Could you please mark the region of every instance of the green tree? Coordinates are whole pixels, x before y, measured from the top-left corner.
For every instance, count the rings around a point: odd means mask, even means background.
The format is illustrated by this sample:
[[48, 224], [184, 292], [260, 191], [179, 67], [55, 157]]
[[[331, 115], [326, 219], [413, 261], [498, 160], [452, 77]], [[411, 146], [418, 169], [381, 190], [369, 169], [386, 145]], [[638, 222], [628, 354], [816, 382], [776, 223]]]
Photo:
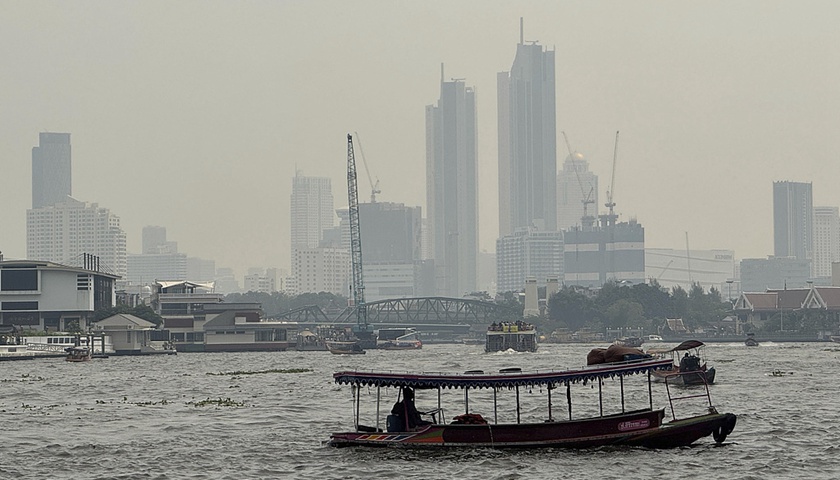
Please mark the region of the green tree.
[[[548, 300], [548, 318], [550, 321], [550, 331], [560, 328], [567, 328], [572, 331], [576, 331], [585, 326], [591, 325], [591, 323], [600, 317], [591, 299], [574, 289], [567, 287], [563, 287]], [[549, 326], [543, 330], [549, 331]]]

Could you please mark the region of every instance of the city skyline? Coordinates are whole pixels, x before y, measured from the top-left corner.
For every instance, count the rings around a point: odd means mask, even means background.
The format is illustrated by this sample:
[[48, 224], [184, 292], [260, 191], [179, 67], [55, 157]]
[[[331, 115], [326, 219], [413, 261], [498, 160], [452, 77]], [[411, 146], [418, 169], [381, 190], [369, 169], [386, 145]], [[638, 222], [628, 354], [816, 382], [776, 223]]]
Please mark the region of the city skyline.
[[[365, 138], [365, 152], [372, 175], [380, 180], [381, 200], [421, 206], [425, 198], [423, 106], [438, 95], [439, 64], [446, 63], [448, 76], [468, 79], [477, 91], [480, 250], [493, 251], [498, 234], [496, 73], [510, 67], [519, 38], [519, 19], [524, 16], [526, 45], [535, 40], [556, 53], [556, 141], [564, 130], [601, 180], [601, 197], [610, 178], [614, 131], [621, 130], [614, 195], [621, 221], [635, 217], [645, 226], [646, 246], [679, 249], [689, 231], [693, 248], [733, 250], [738, 258], [762, 258], [773, 253], [772, 181], [815, 182], [813, 205], [840, 205], [840, 193], [820, 179], [840, 176], [831, 128], [840, 116], [840, 94], [832, 82], [840, 73], [840, 61], [833, 51], [840, 37], [833, 23], [840, 6], [830, 2], [802, 6], [749, 1], [737, 4], [589, 3], [556, 5], [532, 2], [497, 5], [473, 2], [393, 5], [386, 2], [361, 2], [339, 20], [333, 12], [343, 5], [338, 2], [259, 4], [245, 8], [189, 2], [124, 5], [96, 1], [89, 10], [62, 4], [5, 1], [0, 27], [0, 54], [10, 64], [0, 96], [5, 112], [0, 129], [3, 187], [0, 192], [0, 249], [8, 259], [26, 257], [26, 211], [32, 199], [30, 153], [42, 131], [72, 134], [74, 196], [103, 205], [120, 217], [132, 253], [141, 251], [139, 233], [144, 225], [163, 225], [189, 254], [234, 267], [241, 275], [250, 265], [289, 268], [289, 180], [299, 168], [308, 175], [331, 177], [337, 198], [345, 198], [345, 135], [358, 130]], [[258, 226], [261, 234], [243, 236]]]

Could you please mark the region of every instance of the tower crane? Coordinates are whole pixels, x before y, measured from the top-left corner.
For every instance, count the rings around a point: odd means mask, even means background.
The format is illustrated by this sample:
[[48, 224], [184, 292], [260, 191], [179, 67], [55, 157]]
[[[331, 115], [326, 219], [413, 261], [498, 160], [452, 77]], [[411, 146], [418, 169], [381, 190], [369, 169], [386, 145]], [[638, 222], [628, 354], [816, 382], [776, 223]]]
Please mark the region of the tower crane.
[[[576, 164], [574, 168], [577, 179], [581, 190], [583, 209], [583, 215], [581, 219], [582, 225], [584, 227], [591, 227], [594, 223], [594, 217], [589, 215], [588, 214], [588, 204], [594, 204], [594, 199], [591, 198], [594, 191], [594, 186], [590, 185], [590, 191], [586, 192], [578, 171]], [[574, 154], [565, 131], [562, 131], [568, 151], [571, 159], [574, 161]]]
[[[351, 246], [352, 281], [351, 287], [354, 304], [356, 311], [357, 322], [353, 329], [354, 334], [360, 341], [363, 348], [369, 347], [373, 337], [373, 330], [367, 321], [367, 308], [365, 303], [362, 264], [362, 256], [357, 179], [355, 159], [352, 134], [347, 134], [347, 170], [348, 192], [349, 215]], [[372, 344], [375, 346], [375, 339]]]
[[607, 202], [605, 205], [608, 209], [608, 213], [606, 216], [606, 222], [607, 226], [614, 226], [616, 222], [617, 217], [614, 213], [614, 206], [616, 205], [614, 201], [614, 191], [615, 177], [617, 154], [618, 149], [619, 131], [617, 131], [615, 141], [614, 155], [611, 178], [610, 189], [606, 192]]
[[355, 138], [359, 145], [360, 154], [361, 154], [366, 172], [371, 186], [371, 203], [376, 203], [376, 194], [382, 193], [379, 187], [379, 179], [377, 178], [375, 184], [371, 176], [366, 159], [363, 151], [363, 147], [358, 132], [354, 132]]

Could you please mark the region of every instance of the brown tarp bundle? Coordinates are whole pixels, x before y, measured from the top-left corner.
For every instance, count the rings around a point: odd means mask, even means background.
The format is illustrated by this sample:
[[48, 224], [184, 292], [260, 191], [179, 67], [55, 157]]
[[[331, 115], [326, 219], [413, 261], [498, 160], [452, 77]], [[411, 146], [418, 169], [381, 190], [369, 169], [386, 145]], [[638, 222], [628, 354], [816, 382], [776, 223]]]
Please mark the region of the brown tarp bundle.
[[590, 351], [587, 357], [587, 365], [591, 365], [605, 363], [610, 363], [624, 361], [626, 355], [647, 355], [641, 349], [612, 344], [607, 348], [596, 348]]

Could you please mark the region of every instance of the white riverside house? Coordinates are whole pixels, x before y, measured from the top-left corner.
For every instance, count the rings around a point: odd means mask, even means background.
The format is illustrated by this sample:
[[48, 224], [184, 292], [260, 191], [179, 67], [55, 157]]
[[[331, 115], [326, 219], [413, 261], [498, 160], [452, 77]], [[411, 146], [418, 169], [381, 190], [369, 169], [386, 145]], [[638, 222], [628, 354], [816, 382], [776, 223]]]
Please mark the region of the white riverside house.
[[98, 333], [109, 335], [116, 355], [135, 355], [155, 353], [165, 353], [164, 349], [153, 347], [151, 339], [151, 332], [157, 328], [153, 323], [130, 314], [116, 314], [93, 323], [93, 330]]
[[[115, 305], [115, 295], [114, 284], [118, 276], [86, 268], [73, 267], [45, 261], [16, 260], [4, 261], [0, 255], [0, 325], [9, 326], [13, 325], [25, 330], [54, 331], [64, 331], [77, 327], [84, 332], [92, 321], [96, 310], [110, 308]], [[95, 257], [85, 256], [93, 261], [85, 262], [96, 266]]]

